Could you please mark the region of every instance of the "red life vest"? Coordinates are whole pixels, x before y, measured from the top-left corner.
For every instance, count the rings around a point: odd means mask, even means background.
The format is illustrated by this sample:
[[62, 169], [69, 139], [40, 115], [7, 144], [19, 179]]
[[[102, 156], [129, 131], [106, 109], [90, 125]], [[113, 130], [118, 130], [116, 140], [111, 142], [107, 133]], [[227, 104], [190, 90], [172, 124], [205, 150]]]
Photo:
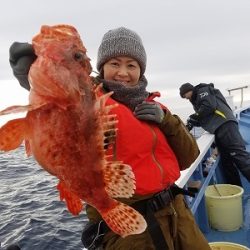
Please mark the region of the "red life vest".
[[136, 182], [136, 188], [135, 193], [141, 195], [151, 194], [162, 190], [175, 182], [180, 177], [180, 171], [178, 163], [174, 153], [170, 147], [164, 135], [158, 127], [158, 126], [153, 123], [142, 121], [136, 118], [131, 110], [124, 105], [115, 101], [110, 97], [107, 102], [108, 105], [118, 103], [118, 107], [113, 108], [110, 113], [117, 115], [118, 122], [117, 127], [117, 133], [116, 142], [112, 149], [109, 147], [108, 152], [113, 149], [114, 159], [119, 160], [131, 166], [135, 176]]

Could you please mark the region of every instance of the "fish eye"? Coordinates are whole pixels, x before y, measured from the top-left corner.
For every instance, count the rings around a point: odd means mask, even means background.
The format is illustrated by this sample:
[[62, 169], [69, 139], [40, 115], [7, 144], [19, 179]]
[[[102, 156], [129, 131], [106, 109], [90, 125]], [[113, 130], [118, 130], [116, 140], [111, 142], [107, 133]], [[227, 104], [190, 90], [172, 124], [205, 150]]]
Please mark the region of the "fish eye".
[[84, 53], [80, 51], [79, 51], [75, 53], [74, 54], [74, 59], [77, 61], [83, 61], [85, 57]]

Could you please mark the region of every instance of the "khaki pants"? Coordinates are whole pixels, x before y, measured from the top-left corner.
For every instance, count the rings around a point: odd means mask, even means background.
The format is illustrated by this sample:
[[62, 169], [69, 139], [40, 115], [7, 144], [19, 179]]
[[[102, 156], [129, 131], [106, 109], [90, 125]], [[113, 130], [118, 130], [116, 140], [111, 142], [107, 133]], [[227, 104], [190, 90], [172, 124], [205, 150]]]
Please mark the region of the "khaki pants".
[[[190, 210], [187, 206], [182, 195], [177, 195], [174, 201], [170, 205], [163, 209], [155, 213], [155, 215], [159, 223], [162, 230], [168, 246], [170, 250], [212, 250], [209, 246], [207, 241], [199, 229]], [[107, 233], [104, 238], [103, 245], [104, 250], [155, 250], [150, 235], [147, 229], [144, 233], [137, 235], [131, 235], [124, 238], [120, 237], [112, 232]]]

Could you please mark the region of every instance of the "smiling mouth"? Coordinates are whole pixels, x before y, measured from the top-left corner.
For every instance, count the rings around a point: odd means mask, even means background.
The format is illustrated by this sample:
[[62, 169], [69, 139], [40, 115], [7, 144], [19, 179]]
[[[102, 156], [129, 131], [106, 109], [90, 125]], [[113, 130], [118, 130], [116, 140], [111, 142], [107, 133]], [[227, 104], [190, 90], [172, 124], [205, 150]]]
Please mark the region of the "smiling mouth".
[[115, 81], [123, 83], [129, 83], [129, 81], [125, 81], [124, 79], [115, 79]]
[[134, 84], [130, 81], [118, 80], [120, 79], [117, 79], [113, 80], [127, 87], [132, 87], [137, 85], [138, 84]]
[[121, 83], [126, 85], [130, 83], [131, 82], [121, 81], [120, 80]]

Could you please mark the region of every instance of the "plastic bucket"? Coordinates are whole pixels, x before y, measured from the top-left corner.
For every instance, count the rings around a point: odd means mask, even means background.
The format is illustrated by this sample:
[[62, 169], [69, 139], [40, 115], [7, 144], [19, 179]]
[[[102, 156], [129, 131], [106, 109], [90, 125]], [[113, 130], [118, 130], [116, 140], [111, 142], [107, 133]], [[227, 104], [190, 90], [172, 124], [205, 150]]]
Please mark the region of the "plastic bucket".
[[225, 184], [219, 184], [213, 185], [208, 186], [205, 192], [206, 208], [207, 208], [208, 218], [211, 227], [220, 231], [233, 231], [238, 230], [241, 226], [243, 222], [242, 196], [244, 191], [241, 187], [235, 185]]
[[226, 242], [212, 242], [214, 243], [209, 243], [210, 246], [212, 250], [248, 250], [250, 249], [245, 246], [234, 243]]

